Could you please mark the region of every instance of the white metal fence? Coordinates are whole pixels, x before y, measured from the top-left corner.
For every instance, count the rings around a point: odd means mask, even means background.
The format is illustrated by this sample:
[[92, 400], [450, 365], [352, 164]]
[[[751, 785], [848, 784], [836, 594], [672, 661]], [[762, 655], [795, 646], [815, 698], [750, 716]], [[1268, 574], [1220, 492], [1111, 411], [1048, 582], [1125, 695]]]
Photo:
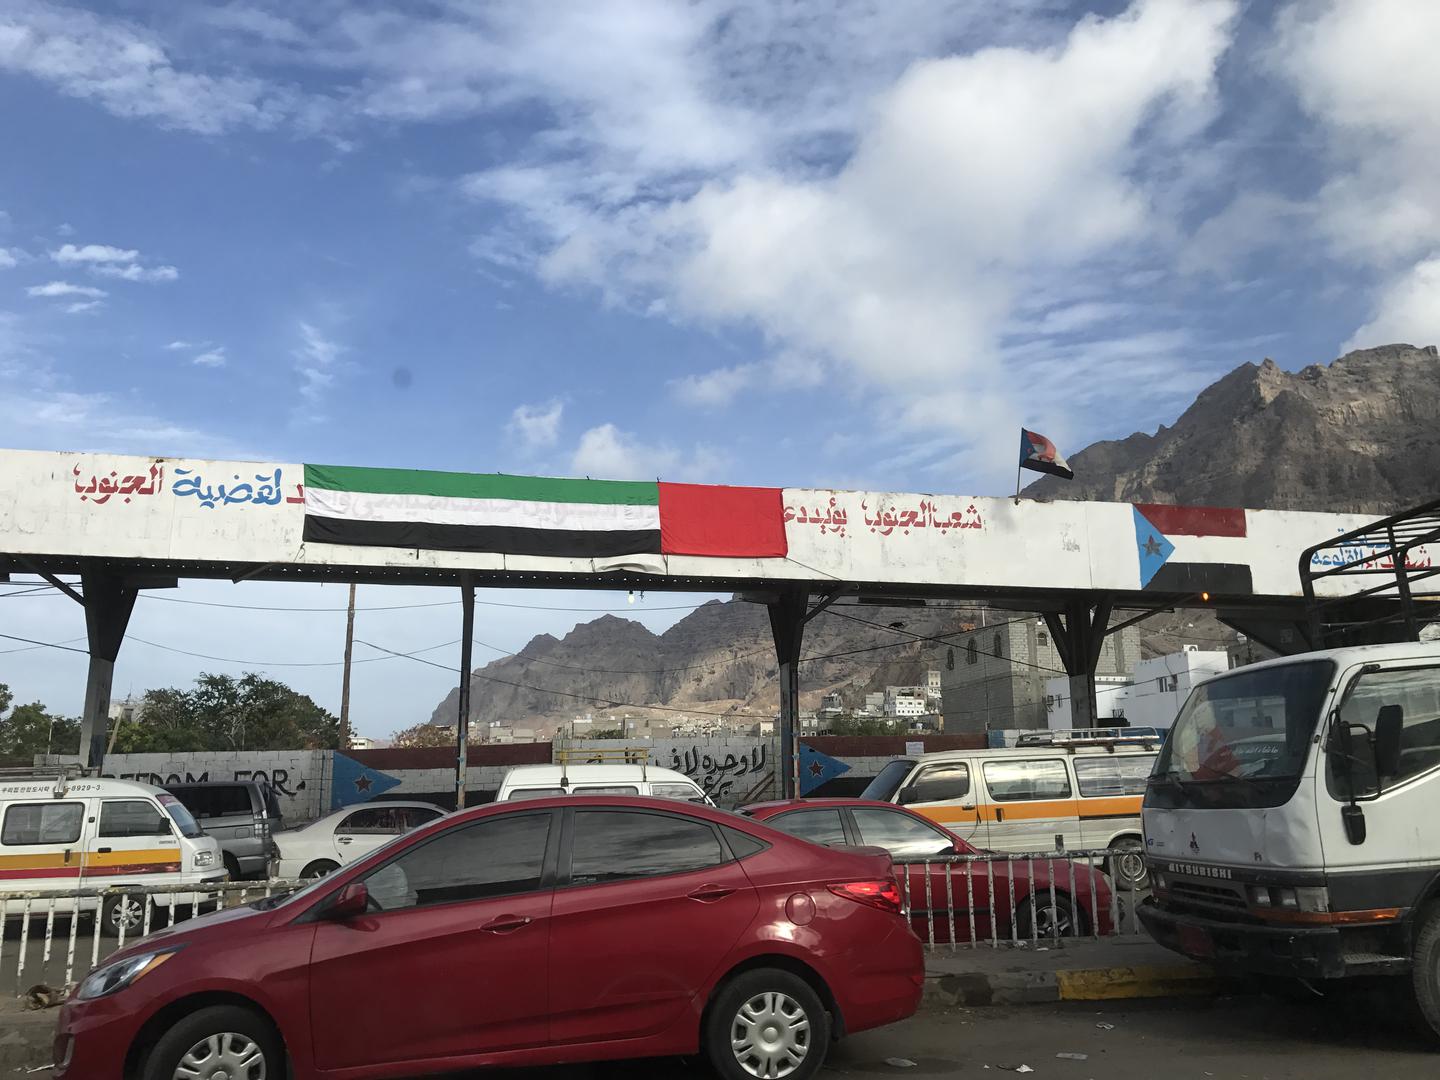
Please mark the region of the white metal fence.
[[59, 988], [73, 984], [98, 965], [102, 959], [131, 942], [173, 922], [295, 890], [301, 882], [275, 880], [269, 881], [212, 883], [198, 890], [194, 886], [160, 885], [0, 892], [0, 987], [11, 980], [16, 994], [39, 983]]
[[895, 860], [895, 871], [902, 890], [902, 906], [918, 936], [931, 948], [1057, 946], [1076, 941], [1143, 934], [1137, 911], [1149, 891], [1117, 889], [1106, 869], [1122, 854], [1104, 849], [1042, 853], [951, 856]]

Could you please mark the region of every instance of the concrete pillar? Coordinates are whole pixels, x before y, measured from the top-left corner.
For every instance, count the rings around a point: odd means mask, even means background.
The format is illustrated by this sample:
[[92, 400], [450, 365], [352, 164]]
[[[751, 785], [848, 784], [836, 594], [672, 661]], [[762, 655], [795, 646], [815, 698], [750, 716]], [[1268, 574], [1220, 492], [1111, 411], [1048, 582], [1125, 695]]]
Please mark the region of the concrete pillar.
[[80, 574], [90, 655], [80, 741], [78, 753], [84, 766], [100, 768], [103, 764], [113, 681], [114, 668], [138, 591], [120, 576], [112, 573], [87, 571]]

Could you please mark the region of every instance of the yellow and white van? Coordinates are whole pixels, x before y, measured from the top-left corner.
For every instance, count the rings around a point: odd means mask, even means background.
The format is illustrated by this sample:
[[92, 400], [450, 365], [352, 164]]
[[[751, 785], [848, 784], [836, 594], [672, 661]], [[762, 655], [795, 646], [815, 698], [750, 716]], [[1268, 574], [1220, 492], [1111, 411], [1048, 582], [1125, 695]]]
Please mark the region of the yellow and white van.
[[[186, 808], [173, 795], [143, 783], [96, 777], [57, 777], [53, 774], [22, 779], [0, 777], [0, 893], [164, 885], [206, 885], [226, 879], [216, 841], [204, 834]], [[114, 936], [124, 925], [127, 934], [138, 928], [143, 910], [134, 896], [107, 895], [100, 914], [102, 932]], [[95, 911], [95, 898], [63, 898], [57, 901], [57, 912]], [[154, 903], [167, 908], [173, 901], [173, 893], [156, 894]], [[7, 904], [7, 914], [18, 914], [17, 901]], [[192, 894], [185, 893], [181, 901], [188, 903]]]
[[1014, 748], [943, 751], [889, 762], [860, 797], [902, 804], [942, 824], [982, 849], [1016, 853], [1106, 849], [1113, 851], [1107, 870], [1117, 887], [1139, 889], [1148, 884], [1140, 819], [1141, 801], [1161, 742], [1154, 735], [1099, 738], [1087, 734], [1044, 736]]

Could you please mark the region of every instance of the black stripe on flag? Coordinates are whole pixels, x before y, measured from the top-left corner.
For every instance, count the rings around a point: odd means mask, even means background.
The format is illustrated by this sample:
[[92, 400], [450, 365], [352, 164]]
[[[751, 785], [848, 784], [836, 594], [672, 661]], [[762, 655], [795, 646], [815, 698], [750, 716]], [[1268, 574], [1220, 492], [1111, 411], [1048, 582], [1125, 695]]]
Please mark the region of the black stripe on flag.
[[1159, 568], [1145, 587], [1146, 592], [1191, 593], [1208, 592], [1218, 595], [1247, 595], [1253, 592], [1251, 567], [1247, 564], [1167, 562]]
[[403, 522], [356, 521], [309, 515], [304, 520], [304, 541], [334, 544], [456, 551], [546, 557], [597, 558], [660, 553], [661, 535], [660, 530], [573, 530]]

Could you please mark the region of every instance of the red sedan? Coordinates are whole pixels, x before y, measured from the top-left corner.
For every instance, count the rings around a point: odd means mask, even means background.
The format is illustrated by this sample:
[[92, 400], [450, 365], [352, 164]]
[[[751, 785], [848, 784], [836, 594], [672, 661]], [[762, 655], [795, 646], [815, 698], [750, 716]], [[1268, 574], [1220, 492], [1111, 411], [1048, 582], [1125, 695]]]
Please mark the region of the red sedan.
[[491, 805], [441, 818], [286, 898], [257, 902], [150, 935], [115, 955], [87, 978], [61, 1012], [55, 1046], [56, 1075], [74, 1080], [215, 1078], [261, 1080], [333, 1078], [368, 1080], [495, 1065], [520, 1066], [704, 1052], [723, 1078], [781, 1077], [804, 1080], [820, 1068], [832, 1038], [909, 1017], [918, 1006], [923, 982], [923, 951], [900, 911], [900, 895], [887, 854], [827, 850], [705, 805], [637, 798], [569, 797]]
[[740, 812], [793, 836], [827, 846], [863, 846], [885, 848], [899, 863], [909, 863], [903, 879], [913, 927], [922, 940], [949, 944], [952, 913], [954, 922], [954, 941], [1084, 935], [1113, 933], [1111, 884], [1102, 872], [1071, 861], [1048, 859], [1044, 853], [1010, 859], [1003, 854], [982, 862], [945, 862], [946, 857], [989, 855], [930, 819], [896, 804], [849, 798], [789, 800], [750, 805]]

